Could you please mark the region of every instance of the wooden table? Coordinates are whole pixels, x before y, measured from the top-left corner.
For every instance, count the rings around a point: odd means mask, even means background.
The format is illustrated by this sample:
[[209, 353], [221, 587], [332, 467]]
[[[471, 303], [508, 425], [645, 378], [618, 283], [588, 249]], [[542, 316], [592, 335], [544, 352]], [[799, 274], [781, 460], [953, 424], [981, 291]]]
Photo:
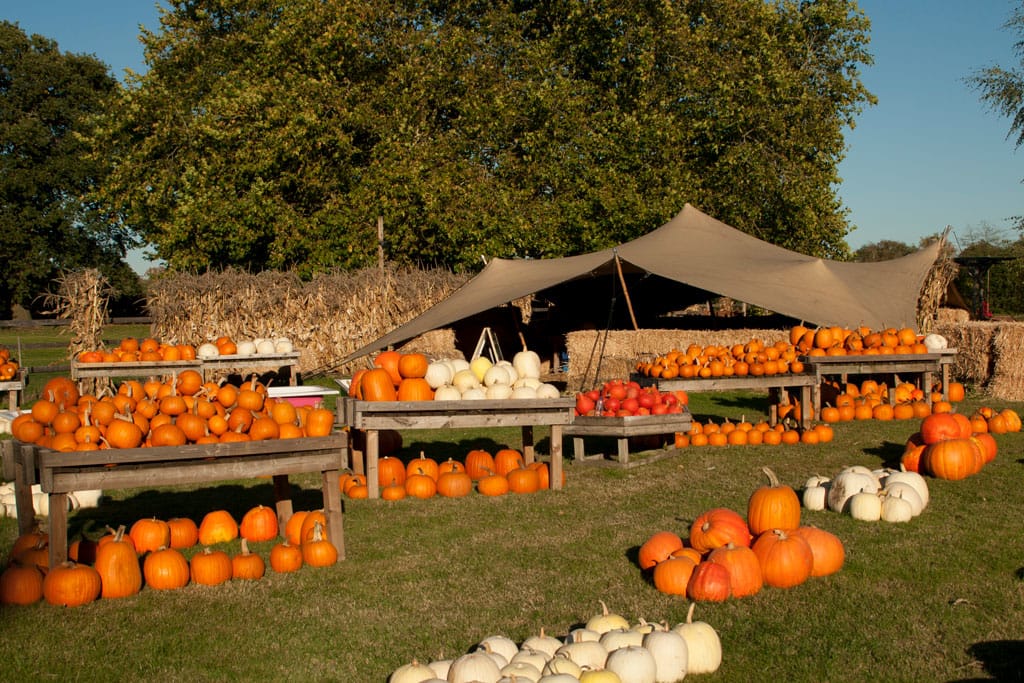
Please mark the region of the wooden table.
[[35, 523], [31, 488], [36, 482], [49, 497], [49, 562], [52, 567], [66, 560], [68, 548], [67, 527], [68, 493], [78, 490], [169, 486], [268, 476], [272, 477], [281, 534], [293, 512], [288, 474], [320, 472], [324, 509], [328, 521], [327, 536], [338, 550], [339, 560], [345, 557], [342, 511], [339, 484], [340, 471], [348, 466], [348, 437], [344, 432], [329, 436], [204, 445], [66, 452], [59, 452], [12, 440], [1, 441], [4, 477], [14, 480], [20, 533], [27, 533]]
[[[710, 378], [678, 379], [661, 380], [656, 383], [660, 391], [668, 391], [683, 390], [689, 392], [729, 391], [747, 389], [765, 389], [771, 392], [780, 392], [783, 388], [796, 387], [800, 388], [801, 406], [813, 405], [814, 387], [821, 382], [813, 373], [795, 373], [754, 376], [737, 376]], [[772, 425], [777, 422], [777, 413], [778, 399], [769, 402], [769, 419]], [[811, 426], [812, 418], [810, 411], [801, 410], [801, 425], [805, 430]], [[813, 414], [818, 415], [817, 408]]]
[[24, 368], [20, 368], [15, 379], [0, 382], [0, 393], [6, 391], [8, 395], [9, 410], [17, 412], [20, 406], [20, 396], [25, 387], [27, 373]]
[[522, 430], [522, 446], [524, 461], [528, 464], [535, 460], [533, 426], [550, 425], [550, 480], [552, 489], [560, 489], [562, 480], [562, 429], [573, 420], [574, 398], [433, 401], [399, 402], [365, 401], [344, 397], [338, 401], [338, 412], [340, 423], [366, 432], [365, 469], [357, 452], [353, 451], [355, 472], [366, 475], [370, 498], [379, 498], [378, 463], [380, 430], [466, 428], [519, 426]]
[[207, 380], [213, 371], [272, 369], [279, 373], [285, 368], [289, 369], [289, 384], [294, 386], [296, 382], [296, 373], [293, 368], [298, 365], [300, 351], [278, 354], [238, 355], [227, 355], [214, 358], [190, 360], [82, 363], [74, 359], [71, 364], [71, 378], [76, 381], [84, 379], [166, 376], [189, 369], [201, 372]]
[[[944, 400], [948, 400], [948, 387], [950, 380], [950, 369], [956, 355], [956, 349], [949, 349], [942, 352], [922, 354], [834, 356], [807, 356], [800, 359], [815, 379], [812, 395], [816, 415], [820, 412], [821, 394], [820, 389], [823, 378], [832, 375], [839, 375], [842, 382], [846, 382], [849, 375], [891, 375], [893, 380], [892, 390], [901, 380], [901, 376], [914, 375], [918, 377], [927, 403], [931, 405], [931, 389], [935, 373], [940, 374], [942, 382], [942, 393]], [[895, 391], [889, 391], [889, 399], [891, 404], [895, 402]]]
[[[605, 436], [617, 438], [617, 458], [619, 465], [629, 466], [629, 438], [633, 436], [671, 434], [678, 432], [688, 432], [693, 418], [688, 410], [681, 413], [661, 415], [613, 417], [591, 416], [577, 416], [570, 425], [563, 428], [563, 436], [573, 436], [574, 459], [578, 461], [586, 460], [583, 436]], [[592, 456], [592, 458], [599, 457], [603, 459], [604, 455]]]

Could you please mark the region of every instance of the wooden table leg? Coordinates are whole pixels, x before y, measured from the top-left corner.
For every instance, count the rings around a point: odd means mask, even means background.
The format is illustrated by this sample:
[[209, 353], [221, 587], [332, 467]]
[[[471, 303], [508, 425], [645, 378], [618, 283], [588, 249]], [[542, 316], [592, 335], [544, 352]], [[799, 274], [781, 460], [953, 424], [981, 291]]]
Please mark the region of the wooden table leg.
[[51, 569], [67, 561], [68, 553], [67, 521], [68, 517], [68, 497], [66, 493], [49, 493], [48, 533], [49, 565]]
[[286, 525], [293, 513], [293, 506], [291, 492], [291, 488], [288, 475], [275, 475], [272, 477], [275, 500], [275, 504], [279, 527], [279, 533], [281, 537], [286, 537]]
[[617, 452], [618, 462], [621, 464], [627, 464], [629, 459], [629, 448], [628, 437], [621, 437], [617, 439]]
[[34, 446], [27, 444], [15, 444], [14, 467], [15, 499], [16, 503], [19, 534], [23, 535], [29, 533], [35, 525], [35, 512], [33, 503], [32, 486], [35, 482], [35, 459], [36, 451]]
[[526, 425], [521, 427], [524, 464], [530, 464], [534, 462], [536, 458], [534, 443], [534, 436], [533, 427], [529, 425]]
[[820, 406], [815, 406], [812, 397], [812, 388], [808, 386], [801, 386], [800, 389], [802, 409], [801, 410], [801, 424], [804, 430], [810, 429], [814, 418], [820, 419]]
[[323, 504], [328, 527], [327, 532], [328, 538], [337, 550], [339, 561], [345, 559], [345, 548], [343, 522], [343, 510], [338, 482], [340, 474], [340, 470], [327, 470], [322, 473]]
[[365, 464], [368, 493], [368, 498], [378, 498], [380, 493], [379, 488], [378, 459], [379, 455], [379, 432], [375, 429], [370, 429], [365, 431]]
[[562, 432], [563, 428], [562, 425], [552, 425], [550, 428], [550, 453], [551, 457], [549, 471], [550, 488], [556, 490], [560, 490], [562, 486], [563, 469], [562, 444], [563, 437]]
[[585, 448], [583, 436], [573, 436], [574, 458], [578, 461], [583, 461], [585, 458]]

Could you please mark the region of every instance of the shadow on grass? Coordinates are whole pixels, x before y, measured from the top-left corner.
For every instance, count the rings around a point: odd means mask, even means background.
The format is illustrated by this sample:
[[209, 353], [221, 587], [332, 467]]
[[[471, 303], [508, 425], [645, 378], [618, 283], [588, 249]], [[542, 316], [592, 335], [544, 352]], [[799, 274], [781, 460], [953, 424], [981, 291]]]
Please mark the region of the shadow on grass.
[[886, 441], [875, 447], [864, 448], [864, 453], [879, 458], [881, 465], [895, 469], [900, 469], [900, 461], [905, 449], [905, 444]]
[[1024, 681], [1024, 640], [998, 640], [996, 641], [981, 641], [970, 646], [967, 651], [980, 665], [987, 677], [975, 677], [959, 679], [958, 683], [969, 681], [996, 680], [1005, 682], [1016, 681]]
[[[273, 506], [275, 501], [272, 483], [244, 486], [237, 484], [226, 484], [197, 488], [189, 491], [161, 490], [140, 490], [125, 499], [113, 500], [104, 496], [97, 508], [81, 508], [69, 519], [68, 538], [73, 539], [85, 532], [89, 537], [96, 537], [107, 526], [114, 528], [122, 524], [129, 528], [139, 519], [156, 517], [165, 520], [176, 517], [187, 517], [199, 524], [206, 514], [214, 510], [227, 510], [239, 522], [248, 510], [258, 505]], [[313, 510], [324, 507], [321, 488], [303, 488], [292, 481], [291, 486], [291, 497], [294, 510]]]

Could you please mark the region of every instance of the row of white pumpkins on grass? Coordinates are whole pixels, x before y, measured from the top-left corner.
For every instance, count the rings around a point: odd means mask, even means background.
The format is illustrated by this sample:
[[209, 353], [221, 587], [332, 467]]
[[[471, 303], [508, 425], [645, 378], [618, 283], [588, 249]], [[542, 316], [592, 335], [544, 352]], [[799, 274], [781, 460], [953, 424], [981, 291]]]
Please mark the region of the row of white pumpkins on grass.
[[816, 475], [806, 481], [802, 496], [803, 506], [810, 510], [830, 510], [848, 514], [858, 520], [867, 521], [907, 522], [922, 513], [930, 500], [929, 488], [924, 477], [916, 472], [885, 469], [872, 470], [864, 466], [850, 466], [843, 469], [832, 478]]
[[671, 627], [643, 621], [632, 625], [623, 616], [609, 612], [602, 601], [602, 611], [561, 639], [540, 633], [528, 638], [520, 645], [504, 635], [490, 636], [481, 641], [472, 652], [453, 659], [436, 660], [426, 664], [415, 661], [394, 670], [388, 683], [676, 683], [689, 674], [713, 673], [719, 668], [722, 657], [721, 642], [715, 629], [705, 622], [692, 620], [695, 603], [691, 603], [686, 621]]
[[462, 359], [446, 359], [432, 361], [427, 368], [425, 379], [434, 391], [434, 400], [468, 400], [535, 399], [552, 399], [561, 397], [560, 391], [552, 384], [541, 381], [541, 363], [538, 355], [532, 351], [525, 350], [515, 354], [512, 361], [504, 360], [493, 361], [485, 356], [478, 356], [469, 361]]

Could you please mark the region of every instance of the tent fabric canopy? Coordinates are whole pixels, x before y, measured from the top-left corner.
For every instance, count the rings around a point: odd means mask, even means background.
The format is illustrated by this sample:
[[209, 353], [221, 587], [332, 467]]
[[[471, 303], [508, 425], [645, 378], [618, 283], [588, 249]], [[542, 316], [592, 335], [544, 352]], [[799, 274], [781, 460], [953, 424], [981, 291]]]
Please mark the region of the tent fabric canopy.
[[608, 270], [618, 256], [624, 268], [633, 268], [782, 314], [811, 324], [853, 326], [866, 325], [874, 329], [909, 326], [916, 327], [917, 303], [921, 287], [942, 246], [942, 239], [906, 257], [878, 262], [860, 263], [832, 261], [800, 254], [763, 241], [714, 219], [688, 204], [672, 220], [646, 235], [613, 248], [571, 257], [533, 260], [494, 258], [481, 272], [447, 297], [411, 320], [347, 356], [348, 361], [481, 312], [568, 281]]

